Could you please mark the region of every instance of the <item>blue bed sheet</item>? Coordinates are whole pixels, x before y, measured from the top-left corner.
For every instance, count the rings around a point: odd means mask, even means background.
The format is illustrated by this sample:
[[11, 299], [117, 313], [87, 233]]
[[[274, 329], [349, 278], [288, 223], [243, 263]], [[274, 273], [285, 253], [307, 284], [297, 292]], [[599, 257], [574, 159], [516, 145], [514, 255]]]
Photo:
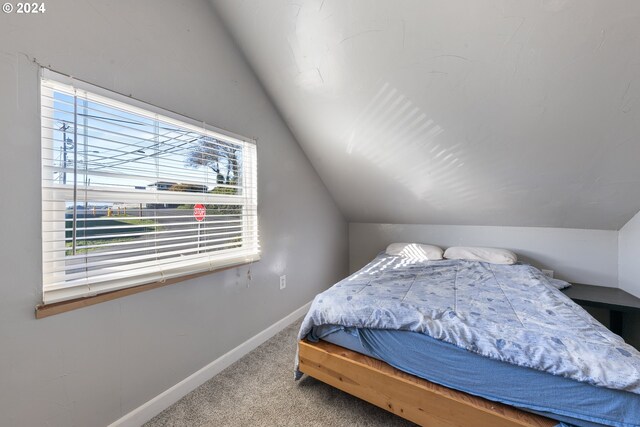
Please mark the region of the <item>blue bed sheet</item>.
[[480, 356], [456, 346], [416, 332], [373, 329], [344, 328], [340, 326], [327, 325], [315, 328], [308, 338], [313, 340], [322, 339], [384, 361], [401, 370], [442, 385], [540, 414], [559, 421], [582, 427], [597, 427], [606, 426], [634, 427], [640, 425], [640, 396], [632, 393], [595, 386], [562, 377]]

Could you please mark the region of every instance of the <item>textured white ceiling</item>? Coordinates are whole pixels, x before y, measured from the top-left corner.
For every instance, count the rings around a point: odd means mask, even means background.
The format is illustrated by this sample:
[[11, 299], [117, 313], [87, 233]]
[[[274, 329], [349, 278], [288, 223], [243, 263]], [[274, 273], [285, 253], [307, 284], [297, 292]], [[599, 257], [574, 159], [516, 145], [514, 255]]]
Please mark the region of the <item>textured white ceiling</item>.
[[213, 0], [215, 6], [293, 132], [349, 221], [403, 223], [541, 226], [601, 229], [620, 229], [640, 208], [640, 1], [478, 1], [268, 0]]

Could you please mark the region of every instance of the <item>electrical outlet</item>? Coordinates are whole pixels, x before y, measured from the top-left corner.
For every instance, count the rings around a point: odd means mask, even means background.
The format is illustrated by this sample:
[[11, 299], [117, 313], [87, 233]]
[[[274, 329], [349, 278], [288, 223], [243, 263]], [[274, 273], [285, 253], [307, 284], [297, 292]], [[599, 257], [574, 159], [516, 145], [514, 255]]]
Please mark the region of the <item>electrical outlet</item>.
[[282, 275], [281, 277], [280, 275], [280, 290], [282, 290], [286, 288], [286, 275]]
[[552, 270], [545, 269], [541, 269], [542, 273], [551, 278], [555, 277], [554, 276], [554, 271]]

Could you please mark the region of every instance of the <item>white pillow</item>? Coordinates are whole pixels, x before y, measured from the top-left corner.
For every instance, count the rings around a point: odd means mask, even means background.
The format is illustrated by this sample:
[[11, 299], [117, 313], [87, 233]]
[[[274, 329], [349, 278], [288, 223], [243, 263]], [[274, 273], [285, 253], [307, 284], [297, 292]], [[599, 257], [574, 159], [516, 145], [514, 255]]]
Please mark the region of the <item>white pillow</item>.
[[430, 245], [415, 243], [392, 243], [387, 247], [386, 252], [387, 255], [401, 256], [409, 259], [421, 261], [434, 260], [441, 260], [443, 257], [443, 250], [439, 247]]
[[518, 261], [516, 254], [511, 251], [504, 249], [477, 247], [450, 247], [444, 252], [444, 257], [448, 259], [460, 259], [486, 262], [496, 264], [513, 264]]

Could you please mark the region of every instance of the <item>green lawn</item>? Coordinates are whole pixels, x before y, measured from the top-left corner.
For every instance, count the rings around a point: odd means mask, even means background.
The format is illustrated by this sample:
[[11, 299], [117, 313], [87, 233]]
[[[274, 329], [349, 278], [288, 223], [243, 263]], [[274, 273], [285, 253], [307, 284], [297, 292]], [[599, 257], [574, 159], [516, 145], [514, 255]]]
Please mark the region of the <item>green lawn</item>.
[[[136, 239], [136, 237], [126, 237], [122, 238], [114, 237], [109, 238], [92, 240], [79, 240], [76, 245], [80, 246], [103, 245], [107, 243], [118, 243], [130, 241]], [[76, 250], [76, 255], [81, 254], [85, 254], [101, 248], [81, 248]], [[73, 246], [72, 242], [66, 242], [66, 248], [72, 248]], [[72, 255], [72, 249], [67, 249], [66, 253], [67, 257]]]
[[[84, 222], [80, 218], [78, 221], [78, 228], [89, 228], [86, 230], [77, 230], [76, 235], [78, 239], [77, 246], [100, 245], [111, 243], [117, 243], [135, 240], [139, 237], [118, 237], [119, 234], [143, 233], [153, 231], [160, 228], [146, 226], [155, 224], [154, 220], [150, 219], [129, 219], [124, 216], [119, 216], [111, 217], [103, 216], [98, 219]], [[73, 233], [71, 229], [73, 225], [71, 220], [67, 219], [66, 224], [67, 230], [65, 234], [67, 239], [71, 238]], [[76, 254], [84, 254], [100, 248], [77, 249]], [[113, 235], [113, 236], [96, 239], [89, 239], [97, 235]], [[104, 229], [92, 230], [91, 227], [114, 227], [113, 229]], [[133, 227], [124, 229], [115, 227], [122, 226], [129, 226], [131, 225], [138, 225], [141, 227]], [[66, 247], [70, 249], [73, 245], [72, 242], [66, 242]], [[65, 255], [71, 255], [73, 251], [67, 250]], [[85, 240], [84, 238], [90, 238]]]

